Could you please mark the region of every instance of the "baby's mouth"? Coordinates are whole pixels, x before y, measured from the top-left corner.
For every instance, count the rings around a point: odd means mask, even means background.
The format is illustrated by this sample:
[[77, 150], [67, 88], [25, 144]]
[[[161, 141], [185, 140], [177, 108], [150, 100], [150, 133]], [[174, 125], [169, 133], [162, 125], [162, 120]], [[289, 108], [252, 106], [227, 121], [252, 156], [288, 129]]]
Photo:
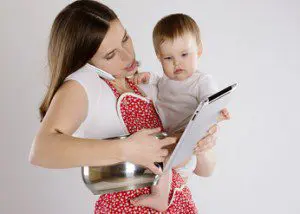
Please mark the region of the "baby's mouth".
[[176, 69], [174, 72], [174, 74], [179, 74], [183, 72], [185, 70], [183, 69]]

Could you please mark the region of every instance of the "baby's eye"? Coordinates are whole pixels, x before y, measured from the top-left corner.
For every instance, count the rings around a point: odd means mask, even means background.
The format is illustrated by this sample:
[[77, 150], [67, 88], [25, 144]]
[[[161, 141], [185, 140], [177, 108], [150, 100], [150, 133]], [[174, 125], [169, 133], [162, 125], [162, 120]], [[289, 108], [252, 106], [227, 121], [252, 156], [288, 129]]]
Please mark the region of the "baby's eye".
[[184, 57], [188, 55], [188, 53], [183, 53], [182, 56]]
[[171, 57], [165, 57], [164, 60], [171, 60]]

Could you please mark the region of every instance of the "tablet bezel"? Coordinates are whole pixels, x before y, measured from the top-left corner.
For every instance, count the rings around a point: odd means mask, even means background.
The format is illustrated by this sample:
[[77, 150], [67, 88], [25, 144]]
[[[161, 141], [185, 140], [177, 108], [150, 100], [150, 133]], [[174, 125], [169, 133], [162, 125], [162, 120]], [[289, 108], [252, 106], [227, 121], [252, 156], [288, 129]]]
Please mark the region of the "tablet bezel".
[[[193, 124], [195, 119], [203, 107], [212, 103], [227, 95], [232, 93], [236, 88], [237, 87], [237, 83], [235, 83], [221, 90], [206, 98], [201, 101], [200, 102], [197, 108], [191, 117], [191, 118], [176, 146], [171, 155], [168, 161], [164, 167], [163, 168], [163, 172], [165, 172], [169, 170], [174, 167], [174, 164], [173, 163], [179, 150], [182, 146], [182, 143], [180, 142], [183, 142], [186, 132], [188, 132], [189, 127], [192, 127]], [[195, 144], [197, 143], [196, 141]]]

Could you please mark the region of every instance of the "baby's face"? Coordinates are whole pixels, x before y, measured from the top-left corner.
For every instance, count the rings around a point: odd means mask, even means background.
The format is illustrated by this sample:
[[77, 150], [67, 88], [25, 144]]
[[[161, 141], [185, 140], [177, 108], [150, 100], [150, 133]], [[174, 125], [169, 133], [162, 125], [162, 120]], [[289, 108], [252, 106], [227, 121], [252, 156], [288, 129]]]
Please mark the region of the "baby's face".
[[168, 40], [164, 41], [161, 45], [159, 51], [158, 57], [162, 65], [165, 75], [172, 80], [176, 80], [181, 81], [186, 79], [190, 77], [196, 70], [198, 66], [198, 59], [201, 55], [202, 51], [202, 47], [197, 45], [195, 37], [189, 33], [185, 33], [182, 37], [178, 37], [173, 40], [175, 41]]

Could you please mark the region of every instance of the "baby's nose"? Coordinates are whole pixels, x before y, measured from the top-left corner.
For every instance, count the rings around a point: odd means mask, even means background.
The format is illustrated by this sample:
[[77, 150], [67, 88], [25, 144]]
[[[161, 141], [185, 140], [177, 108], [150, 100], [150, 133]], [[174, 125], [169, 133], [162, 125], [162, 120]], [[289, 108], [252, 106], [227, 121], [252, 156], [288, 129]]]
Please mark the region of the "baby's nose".
[[174, 63], [175, 67], [181, 64], [180, 63], [178, 60], [174, 60]]

